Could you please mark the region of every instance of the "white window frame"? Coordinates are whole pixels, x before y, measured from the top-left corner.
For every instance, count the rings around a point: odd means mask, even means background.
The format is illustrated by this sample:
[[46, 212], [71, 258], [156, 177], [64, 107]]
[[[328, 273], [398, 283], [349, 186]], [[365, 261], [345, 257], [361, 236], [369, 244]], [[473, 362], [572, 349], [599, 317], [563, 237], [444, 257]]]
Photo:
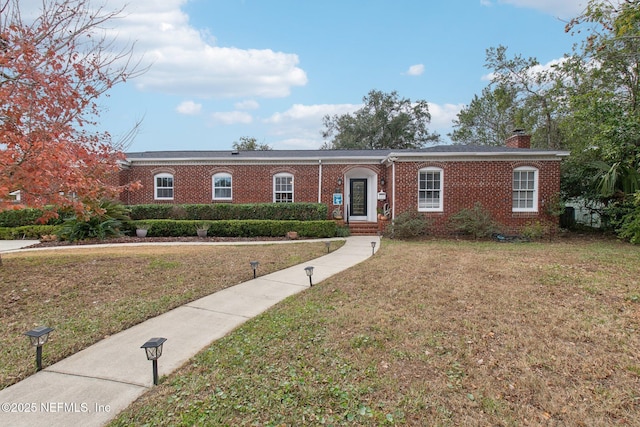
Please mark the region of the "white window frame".
[[21, 201], [21, 192], [20, 190], [9, 192], [10, 200], [15, 203], [20, 203]]
[[[215, 173], [212, 178], [212, 200], [232, 200], [233, 194], [233, 179], [231, 174], [227, 173]], [[228, 179], [229, 186], [216, 185], [216, 179], [220, 180], [224, 179]], [[229, 196], [216, 196], [216, 190], [224, 190], [224, 192], [228, 191]]]
[[[530, 166], [526, 166], [522, 167], [514, 168], [512, 175], [512, 212], [538, 212], [538, 169]], [[527, 188], [521, 188], [523, 183], [521, 173], [527, 173], [527, 178], [525, 181]], [[520, 206], [522, 202], [526, 202], [530, 200], [531, 202], [531, 206]], [[528, 176], [533, 172], [533, 179], [529, 181]], [[518, 179], [516, 182], [516, 174], [518, 174]]]
[[[175, 179], [172, 173], [159, 173], [154, 175], [154, 200], [173, 200], [175, 195]], [[171, 178], [171, 186], [158, 186], [158, 179], [162, 179], [165, 178]], [[165, 190], [167, 189], [171, 189], [171, 197], [162, 197], [158, 195], [158, 190]]]
[[[273, 203], [290, 203], [294, 202], [294, 176], [289, 173], [278, 173], [273, 176]], [[279, 181], [283, 179], [290, 179], [290, 184], [285, 183], [286, 186], [290, 186], [290, 190], [286, 189], [282, 189], [283, 183]], [[283, 200], [277, 196], [279, 195], [290, 194], [290, 200]]]
[[[435, 167], [426, 167], [428, 168], [423, 168], [418, 171], [418, 194], [417, 196], [418, 212], [443, 212], [443, 191], [444, 173], [443, 169]], [[424, 174], [433, 174], [438, 172], [439, 178], [439, 187], [428, 188], [428, 185], [425, 185], [425, 188], [420, 188], [423, 181], [422, 176]], [[421, 202], [422, 199], [426, 199], [427, 192], [438, 192], [438, 202], [436, 206], [434, 203]]]

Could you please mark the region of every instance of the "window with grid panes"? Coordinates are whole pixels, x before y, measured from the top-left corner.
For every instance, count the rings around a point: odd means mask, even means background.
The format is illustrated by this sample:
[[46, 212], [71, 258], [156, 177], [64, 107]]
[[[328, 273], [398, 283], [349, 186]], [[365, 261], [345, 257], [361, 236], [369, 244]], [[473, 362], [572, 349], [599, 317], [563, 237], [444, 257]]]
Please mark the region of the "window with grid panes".
[[418, 201], [418, 211], [443, 211], [442, 187], [443, 183], [442, 177], [443, 171], [438, 168], [428, 168], [419, 170]]
[[274, 189], [274, 202], [279, 203], [289, 203], [293, 202], [293, 175], [289, 174], [278, 174], [274, 176], [273, 191]]
[[513, 172], [512, 197], [512, 210], [515, 212], [537, 212], [538, 207], [537, 200], [537, 195], [538, 187], [537, 176], [538, 172], [537, 169], [529, 167], [522, 167], [520, 168], [516, 168]]

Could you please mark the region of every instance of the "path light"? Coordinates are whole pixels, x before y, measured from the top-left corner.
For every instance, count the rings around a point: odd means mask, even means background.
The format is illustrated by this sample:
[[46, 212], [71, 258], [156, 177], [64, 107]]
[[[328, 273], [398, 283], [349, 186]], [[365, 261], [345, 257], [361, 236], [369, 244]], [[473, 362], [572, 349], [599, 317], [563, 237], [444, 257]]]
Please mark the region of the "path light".
[[304, 268], [306, 274], [309, 278], [310, 287], [311, 286], [313, 286], [312, 279], [312, 278], [314, 267], [310, 266], [308, 266]]
[[23, 334], [29, 337], [32, 346], [36, 347], [36, 359], [37, 371], [42, 370], [42, 346], [48, 341], [49, 335], [54, 329], [49, 327], [39, 326]]
[[325, 244], [327, 249], [327, 253], [330, 253], [330, 249], [331, 241], [325, 241]]
[[374, 241], [371, 242], [372, 251], [372, 255], [374, 255], [375, 251], [376, 242]]
[[256, 276], [256, 271], [259, 264], [259, 261], [250, 261], [250, 264], [253, 270], [253, 277], [255, 280]]
[[162, 351], [163, 343], [168, 339], [164, 338], [152, 338], [142, 345], [141, 348], [145, 348], [147, 359], [153, 361], [153, 384], [156, 385], [158, 384], [158, 374], [157, 359], [162, 355]]

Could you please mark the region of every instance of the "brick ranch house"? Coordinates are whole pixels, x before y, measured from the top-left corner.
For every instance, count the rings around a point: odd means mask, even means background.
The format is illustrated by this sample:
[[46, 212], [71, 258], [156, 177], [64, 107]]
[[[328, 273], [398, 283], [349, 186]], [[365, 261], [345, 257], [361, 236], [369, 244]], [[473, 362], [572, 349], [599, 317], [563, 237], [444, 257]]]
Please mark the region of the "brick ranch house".
[[434, 233], [444, 233], [448, 218], [462, 209], [473, 207], [477, 201], [491, 213], [493, 218], [505, 227], [505, 232], [514, 232], [532, 221], [558, 223], [558, 218], [549, 214], [545, 208], [560, 191], [560, 162], [569, 152], [530, 149], [530, 135], [516, 134], [507, 140], [504, 147], [447, 145], [415, 150], [289, 150], [255, 151], [158, 151], [128, 153], [119, 178], [121, 184], [138, 180], [144, 185], [140, 191], [122, 193], [121, 201], [126, 204], [167, 203], [173, 204], [210, 203], [316, 202], [326, 204], [330, 215], [338, 208], [352, 230], [375, 232], [382, 224], [378, 217], [379, 210], [387, 206], [392, 219], [405, 211], [416, 210], [432, 219]]

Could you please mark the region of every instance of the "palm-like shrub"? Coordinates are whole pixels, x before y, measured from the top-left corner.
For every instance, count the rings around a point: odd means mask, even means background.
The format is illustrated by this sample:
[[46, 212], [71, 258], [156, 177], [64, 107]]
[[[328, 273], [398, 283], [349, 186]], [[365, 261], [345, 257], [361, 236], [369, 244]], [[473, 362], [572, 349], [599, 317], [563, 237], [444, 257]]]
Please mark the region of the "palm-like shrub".
[[75, 241], [89, 239], [104, 239], [121, 235], [123, 223], [130, 221], [127, 208], [117, 202], [109, 200], [105, 200], [99, 203], [98, 213], [86, 220], [75, 216], [65, 220], [58, 235], [63, 240]]

